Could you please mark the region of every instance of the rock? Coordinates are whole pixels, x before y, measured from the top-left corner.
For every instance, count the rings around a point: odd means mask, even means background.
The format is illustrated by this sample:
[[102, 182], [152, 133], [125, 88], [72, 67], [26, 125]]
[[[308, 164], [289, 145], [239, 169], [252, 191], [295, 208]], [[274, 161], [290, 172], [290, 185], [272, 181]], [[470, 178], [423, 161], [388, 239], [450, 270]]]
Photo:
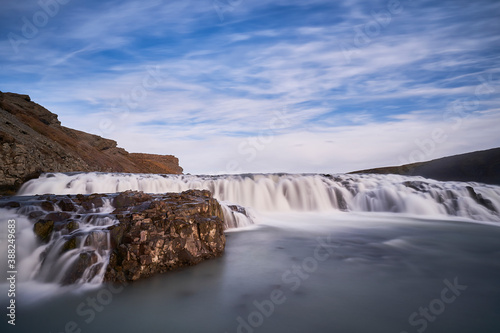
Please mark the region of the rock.
[[76, 237], [70, 237], [65, 243], [61, 249], [61, 253], [67, 252], [67, 251], [75, 249], [77, 246], [77, 241]]
[[47, 201], [43, 201], [40, 205], [43, 210], [48, 211], [54, 211], [55, 209], [54, 205], [51, 201], [45, 200]]
[[[84, 274], [88, 268], [97, 263], [98, 259], [97, 253], [96, 255], [94, 251], [85, 251], [80, 254], [78, 258], [67, 271], [62, 281], [61, 280], [62, 285], [66, 285], [74, 283], [83, 277]], [[98, 271], [98, 266], [92, 270], [86, 280], [91, 280], [95, 275]]]
[[474, 189], [470, 186], [467, 186], [466, 188], [469, 194], [477, 203], [494, 212], [498, 212], [497, 211], [492, 201], [483, 197], [481, 194], [476, 193]]
[[127, 192], [121, 195], [121, 200], [128, 200], [137, 197], [132, 207], [128, 206], [129, 213], [118, 214], [119, 224], [109, 228], [112, 247], [112, 252], [105, 276], [105, 281], [116, 282], [133, 281], [184, 266], [196, 264], [206, 259], [219, 256], [223, 253], [225, 245], [225, 237], [223, 231], [223, 216], [221, 207], [208, 191], [200, 191], [190, 190], [180, 194], [146, 195], [140, 192]]
[[38, 218], [46, 214], [45, 213], [45, 212], [39, 210], [37, 211], [33, 211], [28, 214], [28, 217], [33, 220], [38, 220]]
[[248, 217], [248, 215], [246, 209], [244, 207], [237, 205], [228, 205], [228, 206], [233, 212], [237, 212], [242, 214]]
[[142, 192], [132, 191], [126, 191], [117, 195], [113, 200], [113, 206], [116, 208], [115, 213], [125, 209], [126, 210], [138, 204], [148, 200], [152, 200], [152, 196]]
[[345, 199], [344, 195], [341, 190], [336, 187], [335, 186], [334, 191], [336, 196], [338, 208], [343, 211], [347, 211], [348, 209], [348, 205]]
[[105, 194], [93, 194], [84, 196], [84, 195], [79, 194], [76, 198], [77, 202], [86, 210], [90, 210], [95, 209], [102, 207], [103, 207], [104, 203], [103, 197], [104, 198], [108, 196]]
[[18, 208], [20, 207], [20, 203], [15, 201], [10, 201], [6, 203], [1, 205], [2, 208]]
[[111, 248], [115, 249], [122, 243], [123, 235], [124, 237], [126, 227], [125, 224], [119, 224], [117, 225], [113, 225], [108, 228], [110, 235]]
[[50, 239], [51, 234], [54, 228], [54, 222], [55, 221], [51, 220], [40, 219], [35, 223], [34, 228], [34, 232], [38, 237], [41, 241], [47, 243]]
[[425, 182], [419, 181], [406, 181], [402, 183], [402, 184], [417, 191], [425, 193], [428, 192], [429, 186], [429, 184]]
[[66, 211], [66, 212], [75, 210], [75, 207], [72, 200], [68, 198], [65, 198], [58, 201], [57, 204], [62, 211]]
[[71, 214], [70, 214], [66, 212], [54, 212], [47, 214], [45, 217], [45, 219], [51, 220], [55, 222], [58, 222], [63, 221], [71, 217]]
[[138, 153], [130, 153], [128, 156], [134, 163], [140, 167], [143, 173], [167, 174], [172, 173], [181, 174], [183, 170], [179, 166], [179, 162], [177, 158], [173, 156], [169, 155], [144, 154]]
[[80, 228], [80, 226], [78, 222], [73, 220], [69, 220], [66, 224], [65, 226], [69, 233]]

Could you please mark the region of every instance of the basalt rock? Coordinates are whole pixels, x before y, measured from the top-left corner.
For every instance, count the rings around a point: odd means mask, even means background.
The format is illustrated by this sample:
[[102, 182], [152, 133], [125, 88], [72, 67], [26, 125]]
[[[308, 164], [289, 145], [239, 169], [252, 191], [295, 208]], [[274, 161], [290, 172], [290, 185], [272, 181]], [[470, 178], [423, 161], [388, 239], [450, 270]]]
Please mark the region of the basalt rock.
[[[141, 192], [124, 192], [115, 198], [115, 202], [119, 203], [115, 211], [119, 224], [109, 227], [112, 250], [104, 281], [115, 282], [133, 281], [159, 273], [163, 273], [176, 268], [196, 264], [204, 260], [219, 256], [223, 253], [225, 245], [225, 237], [223, 231], [223, 215], [221, 207], [208, 191], [191, 190], [178, 194], [172, 193], [161, 195], [148, 195]], [[123, 202], [132, 202], [124, 207]]]

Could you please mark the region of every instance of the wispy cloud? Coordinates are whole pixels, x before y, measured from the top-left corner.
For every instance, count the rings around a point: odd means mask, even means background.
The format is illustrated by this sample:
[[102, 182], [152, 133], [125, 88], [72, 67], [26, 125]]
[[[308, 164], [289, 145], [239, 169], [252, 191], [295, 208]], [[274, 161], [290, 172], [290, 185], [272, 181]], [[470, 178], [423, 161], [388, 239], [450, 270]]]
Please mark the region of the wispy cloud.
[[[0, 18], [4, 39], [0, 41], [3, 75], [0, 79], [0, 90], [30, 93], [33, 99], [59, 115], [64, 125], [115, 139], [128, 150], [179, 155], [186, 172], [225, 172], [229, 161], [237, 161], [244, 172], [279, 171], [299, 172], [322, 171], [341, 171], [396, 163], [417, 148], [415, 142], [432, 136], [429, 128], [451, 128], [453, 111], [463, 120], [459, 129], [448, 130], [448, 141], [438, 144], [428, 158], [496, 146], [500, 141], [492, 127], [498, 117], [500, 48], [500, 4], [495, 1], [479, 1], [458, 6], [455, 2], [401, 1], [401, 8], [391, 14], [387, 1], [261, 1], [243, 2], [225, 14], [222, 22], [211, 2], [150, 0], [142, 1], [70, 2], [61, 8], [35, 36], [14, 52], [7, 37], [10, 31], [22, 36], [23, 16], [30, 20], [41, 8], [36, 3], [10, 4]], [[265, 134], [273, 142], [255, 146], [256, 156], [247, 161], [252, 146], [245, 147], [245, 140], [256, 140]], [[271, 129], [268, 124], [278, 112], [287, 113], [283, 126]], [[478, 135], [475, 131], [481, 126], [487, 127]], [[477, 94], [481, 85], [488, 93]]]

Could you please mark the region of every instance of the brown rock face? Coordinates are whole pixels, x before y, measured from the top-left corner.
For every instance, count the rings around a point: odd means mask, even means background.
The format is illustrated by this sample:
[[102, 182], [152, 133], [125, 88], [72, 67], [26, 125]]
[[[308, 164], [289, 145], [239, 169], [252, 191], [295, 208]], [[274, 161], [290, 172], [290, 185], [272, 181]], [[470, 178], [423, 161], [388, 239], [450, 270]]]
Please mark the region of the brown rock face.
[[146, 173], [164, 173], [181, 174], [182, 170], [176, 157], [168, 155], [132, 154], [118, 147], [115, 141], [61, 126], [56, 114], [52, 113], [43, 107], [31, 101], [29, 96], [10, 93], [0, 93], [0, 193], [14, 193], [24, 181], [37, 176], [43, 172], [57, 172], [88, 171]]
[[130, 160], [134, 162], [141, 170], [141, 172], [146, 173], [153, 173], [160, 174], [171, 173], [182, 174], [183, 169], [179, 167], [179, 162], [177, 158], [173, 156], [169, 155], [143, 154], [145, 153], [130, 153], [128, 156]]
[[172, 193], [152, 196], [139, 192], [124, 192], [117, 196], [114, 201], [117, 208], [114, 212], [121, 223], [110, 227], [111, 251], [109, 264], [105, 275], [105, 281], [114, 282], [132, 281], [168, 271], [178, 267], [196, 264], [206, 259], [219, 256], [223, 253], [225, 246], [225, 237], [223, 231], [223, 215], [221, 207], [208, 191], [191, 190], [178, 194]]

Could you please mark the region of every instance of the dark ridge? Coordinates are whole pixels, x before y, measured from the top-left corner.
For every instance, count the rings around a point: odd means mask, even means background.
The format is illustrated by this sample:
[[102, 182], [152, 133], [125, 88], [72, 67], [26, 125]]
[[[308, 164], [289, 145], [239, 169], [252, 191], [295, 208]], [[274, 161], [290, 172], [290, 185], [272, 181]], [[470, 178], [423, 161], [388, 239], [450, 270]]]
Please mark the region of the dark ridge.
[[441, 181], [457, 181], [478, 182], [487, 184], [500, 185], [500, 147], [487, 150], [479, 151], [446, 157], [429, 161], [398, 166], [375, 168], [352, 172], [350, 173], [394, 174], [413, 176], [420, 176]]

